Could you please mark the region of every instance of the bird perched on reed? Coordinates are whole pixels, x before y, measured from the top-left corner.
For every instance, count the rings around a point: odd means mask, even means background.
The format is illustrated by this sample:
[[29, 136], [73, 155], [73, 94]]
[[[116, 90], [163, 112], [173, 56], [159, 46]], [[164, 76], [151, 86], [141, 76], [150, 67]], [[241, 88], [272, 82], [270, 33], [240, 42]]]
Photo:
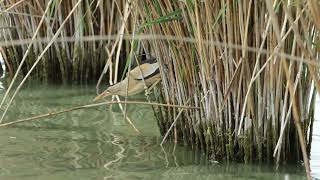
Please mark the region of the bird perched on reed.
[[111, 95], [130, 96], [137, 94], [143, 91], [147, 88], [150, 87], [151, 90], [154, 86], [156, 84], [161, 80], [160, 75], [159, 66], [155, 59], [150, 59], [137, 66], [134, 68], [128, 73], [126, 78], [119, 82], [109, 87], [95, 98], [94, 101], [100, 100], [101, 98], [106, 97]]

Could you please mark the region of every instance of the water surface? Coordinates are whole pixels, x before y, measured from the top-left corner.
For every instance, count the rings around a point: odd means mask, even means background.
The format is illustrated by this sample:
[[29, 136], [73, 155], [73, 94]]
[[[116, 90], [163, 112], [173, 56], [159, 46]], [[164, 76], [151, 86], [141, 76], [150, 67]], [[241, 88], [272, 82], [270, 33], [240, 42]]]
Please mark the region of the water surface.
[[[296, 180], [305, 179], [303, 166], [299, 165], [284, 167], [277, 171], [273, 166], [215, 163], [209, 162], [201, 152], [195, 152], [185, 147], [177, 146], [167, 143], [162, 150], [159, 145], [162, 139], [159, 133], [153, 113], [150, 107], [141, 105], [128, 105], [128, 115], [141, 132], [137, 134], [125, 121], [119, 108], [115, 105], [111, 108], [107, 106], [71, 112], [42, 120], [24, 123], [0, 130], [0, 142], [1, 146], [0, 157], [0, 179], [64, 179], [68, 180], [89, 179], [175, 179], [179, 180], [212, 179], [241, 179], [275, 179]], [[92, 102], [95, 92], [95, 87], [40, 87], [34, 88], [24, 88], [8, 113], [6, 121], [9, 121], [63, 109]], [[320, 157], [318, 152], [312, 159], [314, 169], [313, 174], [318, 177], [317, 169]], [[143, 96], [132, 98], [138, 100], [144, 100]], [[319, 138], [315, 138], [314, 142], [319, 142]], [[0, 91], [2, 97], [5, 91]]]

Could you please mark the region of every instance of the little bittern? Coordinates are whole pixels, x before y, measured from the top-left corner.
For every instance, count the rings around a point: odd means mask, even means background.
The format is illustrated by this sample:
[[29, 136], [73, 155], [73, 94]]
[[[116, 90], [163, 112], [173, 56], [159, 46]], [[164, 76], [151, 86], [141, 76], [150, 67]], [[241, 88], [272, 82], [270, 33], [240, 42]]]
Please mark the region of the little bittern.
[[156, 83], [160, 81], [160, 75], [159, 66], [157, 62], [156, 61], [148, 60], [131, 70], [128, 74], [126, 78], [119, 82], [109, 87], [95, 98], [94, 101], [96, 101], [104, 97], [111, 96], [109, 95], [131, 96], [139, 93], [145, 90], [146, 87], [149, 87]]

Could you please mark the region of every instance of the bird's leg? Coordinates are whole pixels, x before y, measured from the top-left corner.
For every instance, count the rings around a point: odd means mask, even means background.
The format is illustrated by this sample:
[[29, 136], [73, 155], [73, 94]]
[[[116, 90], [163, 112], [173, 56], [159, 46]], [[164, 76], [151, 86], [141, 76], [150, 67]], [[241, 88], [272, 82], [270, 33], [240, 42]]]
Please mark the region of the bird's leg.
[[152, 93], [150, 92], [161, 80], [160, 79], [158, 80], [147, 89], [145, 91], [145, 96], [147, 96]]

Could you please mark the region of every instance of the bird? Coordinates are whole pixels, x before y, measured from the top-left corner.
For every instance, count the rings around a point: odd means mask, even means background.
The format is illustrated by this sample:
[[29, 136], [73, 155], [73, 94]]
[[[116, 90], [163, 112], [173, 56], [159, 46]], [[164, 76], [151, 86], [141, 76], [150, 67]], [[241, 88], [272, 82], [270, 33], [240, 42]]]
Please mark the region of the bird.
[[102, 93], [95, 97], [93, 101], [97, 101], [103, 98], [111, 95], [130, 96], [138, 94], [143, 91], [147, 88], [152, 89], [161, 79], [159, 68], [159, 64], [154, 60], [156, 59], [150, 59], [145, 61], [131, 70], [128, 74], [127, 72], [127, 77], [121, 81], [109, 87], [104, 91]]

